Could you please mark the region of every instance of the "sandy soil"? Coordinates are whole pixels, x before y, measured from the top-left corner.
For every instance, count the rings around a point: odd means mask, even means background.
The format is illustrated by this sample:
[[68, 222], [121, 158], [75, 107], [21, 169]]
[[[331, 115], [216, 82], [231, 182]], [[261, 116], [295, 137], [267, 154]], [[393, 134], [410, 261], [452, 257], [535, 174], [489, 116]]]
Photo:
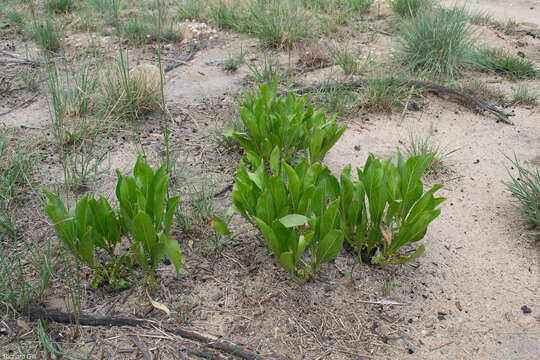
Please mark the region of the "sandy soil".
[[[220, 257], [204, 248], [209, 233], [186, 233], [176, 229], [173, 235], [181, 242], [185, 262], [180, 279], [175, 277], [172, 265], [160, 265], [158, 273], [162, 284], [155, 298], [173, 310], [171, 318], [156, 310], [135, 291], [109, 293], [83, 286], [83, 311], [101, 315], [130, 314], [156, 321], [163, 325], [181, 326], [217, 336], [251, 348], [270, 358], [307, 359], [537, 359], [540, 352], [539, 246], [516, 214], [513, 200], [502, 182], [507, 179], [508, 156], [516, 155], [528, 167], [540, 166], [540, 107], [513, 107], [515, 126], [510, 126], [452, 100], [426, 94], [417, 100], [421, 110], [385, 114], [354, 111], [339, 117], [350, 126], [324, 161], [337, 174], [345, 165], [362, 166], [369, 153], [382, 157], [396, 156], [396, 148], [408, 141], [409, 133], [431, 135], [446, 150], [459, 149], [451, 157], [448, 172], [427, 180], [429, 184], [445, 183], [442, 195], [448, 198], [424, 240], [427, 252], [414, 263], [382, 269], [367, 265], [357, 266], [352, 276], [347, 275], [355, 259], [343, 251], [334, 264], [325, 267], [319, 280], [302, 285], [294, 283], [272, 260], [266, 250], [255, 243], [252, 229], [225, 247]], [[226, 73], [219, 67], [229, 53], [245, 49], [249, 60], [262, 57], [253, 39], [224, 32], [200, 50], [191, 62], [167, 74], [167, 103], [171, 116], [171, 147], [176, 158], [186, 167], [184, 180], [210, 177], [216, 190], [232, 181], [239, 155], [223, 150], [212, 140], [228, 115], [233, 113], [249, 72], [245, 65], [235, 74]], [[193, 350], [205, 353], [206, 348], [176, 337], [151, 330], [120, 328], [81, 327], [80, 337], [73, 341], [73, 327], [50, 323], [47, 330], [52, 340], [62, 342], [64, 349], [98, 359], [139, 359], [139, 352], [128, 335], [138, 333], [143, 344], [161, 359], [177, 359]], [[40, 139], [40, 159], [46, 184], [59, 182], [60, 165], [52, 143], [51, 126], [45, 98], [40, 96], [34, 103], [0, 118], [0, 125], [17, 130], [17, 138]], [[107, 158], [92, 186], [99, 193], [112, 193], [116, 167], [127, 173], [135, 161], [137, 149], [126, 128], [107, 139]], [[461, 1], [502, 19], [510, 18], [539, 25], [540, 3], [532, 0], [508, 1]], [[486, 27], [482, 40], [520, 52], [540, 62], [540, 40], [524, 35], [509, 37]], [[20, 346], [36, 351], [36, 331], [25, 318], [4, 317], [1, 321], [23, 334], [26, 325], [32, 327], [23, 338], [0, 337], [0, 354], [11, 354]], [[163, 157], [163, 143], [157, 114], [153, 114], [139, 130], [148, 158], [156, 165]], [[36, 205], [20, 217], [22, 231], [41, 245], [50, 227]], [[45, 297], [45, 304], [69, 311], [62, 273], [67, 269], [59, 268]], [[340, 70], [333, 67], [304, 75], [301, 80], [305, 85], [331, 74], [340, 77]], [[513, 82], [480, 74], [494, 87], [509, 93]], [[371, 47], [388, 51], [393, 44], [390, 38], [381, 35]], [[181, 60], [189, 48], [185, 42], [165, 55]], [[135, 62], [151, 61], [156, 54], [146, 51], [134, 54]], [[223, 210], [230, 204], [229, 194], [216, 199], [216, 207]], [[1, 112], [13, 106], [17, 99], [0, 99]], [[289, 53], [282, 53], [283, 66], [288, 66]], [[524, 304], [533, 311], [529, 315], [522, 312]], [[361, 37], [352, 44], [366, 47]]]
[[540, 2], [537, 0], [512, 0], [508, 1], [494, 0], [444, 0], [440, 3], [450, 6], [456, 4], [460, 6], [467, 6], [468, 8], [482, 12], [492, 16], [502, 21], [514, 20], [521, 23], [526, 22], [536, 24], [538, 24], [538, 18], [540, 14]]

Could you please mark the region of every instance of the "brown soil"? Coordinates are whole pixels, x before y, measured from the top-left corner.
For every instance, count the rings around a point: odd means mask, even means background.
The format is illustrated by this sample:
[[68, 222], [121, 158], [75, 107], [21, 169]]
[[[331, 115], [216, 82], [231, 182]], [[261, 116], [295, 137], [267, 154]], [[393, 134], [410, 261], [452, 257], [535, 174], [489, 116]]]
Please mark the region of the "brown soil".
[[[484, 113], [475, 112], [465, 105], [427, 93], [416, 100], [421, 110], [397, 110], [389, 114], [355, 111], [339, 117], [350, 126], [324, 161], [337, 174], [346, 164], [361, 167], [370, 152], [380, 157], [396, 156], [396, 148], [406, 143], [411, 132], [424, 135], [432, 133], [433, 140], [447, 150], [459, 149], [450, 158], [450, 167], [443, 173], [426, 181], [446, 185], [440, 194], [448, 198], [424, 240], [426, 253], [411, 264], [381, 268], [358, 264], [349, 276], [355, 259], [345, 252], [323, 269], [318, 280], [301, 285], [294, 282], [254, 240], [254, 231], [237, 220], [233, 227], [249, 230], [225, 246], [219, 255], [204, 246], [213, 239], [207, 225], [188, 233], [175, 228], [173, 235], [181, 244], [185, 261], [180, 278], [176, 278], [173, 266], [161, 264], [157, 272], [161, 283], [154, 298], [172, 310], [170, 318], [155, 308], [136, 290], [110, 292], [91, 289], [83, 278], [82, 303], [83, 313], [101, 315], [125, 314], [150, 319], [167, 326], [180, 326], [220, 337], [249, 348], [269, 358], [275, 355], [292, 359], [537, 359], [540, 353], [539, 245], [516, 214], [513, 200], [502, 181], [507, 179], [508, 156], [516, 156], [528, 167], [540, 167], [540, 110], [538, 106], [513, 106], [515, 126], [509, 126]], [[185, 167], [183, 178], [176, 181], [180, 190], [184, 181], [200, 189], [201, 178], [210, 178], [215, 192], [231, 182], [240, 155], [217, 145], [213, 138], [227, 116], [235, 113], [249, 71], [244, 64], [237, 73], [224, 73], [219, 64], [242, 47], [249, 62], [262, 56], [254, 39], [219, 31], [216, 39], [206, 42], [190, 63], [167, 73], [165, 90], [170, 117], [172, 157]], [[67, 352], [95, 359], [134, 359], [143, 357], [129, 336], [135, 334], [156, 359], [194, 359], [208, 348], [156, 330], [120, 327], [81, 327], [77, 337], [73, 326], [48, 323], [47, 334]], [[1, 129], [14, 136], [14, 141], [30, 140], [39, 144], [39, 170], [34, 175], [48, 186], [61, 183], [61, 164], [55, 149], [46, 97], [46, 84], [41, 82], [37, 100], [0, 118]], [[136, 159], [138, 146], [128, 126], [105, 141], [106, 158], [89, 187], [97, 193], [111, 195], [116, 181], [115, 168], [128, 174]], [[0, 321], [0, 355], [22, 357], [21, 347], [34, 359], [43, 356], [37, 335], [37, 323], [7, 311]], [[470, 6], [489, 10], [496, 18], [539, 24], [540, 4], [534, 0], [465, 2]], [[19, 230], [29, 243], [43, 246], [52, 229], [35, 199], [20, 209]], [[520, 51], [540, 64], [540, 39], [521, 33], [510, 36], [484, 26], [482, 40], [515, 52]], [[151, 114], [139, 128], [142, 146], [153, 165], [162, 161], [164, 147], [157, 114]], [[67, 270], [59, 264], [44, 298], [44, 305], [69, 311]], [[363, 38], [355, 39], [350, 46], [374, 50], [382, 59], [396, 43], [380, 33], [374, 43], [366, 45]], [[34, 95], [23, 88], [0, 97], [0, 113], [9, 110]], [[299, 79], [305, 86], [330, 76], [341, 77], [341, 70], [336, 67], [303, 74]], [[488, 87], [509, 95], [514, 84], [501, 77], [470, 74], [488, 81]], [[164, 56], [168, 59], [182, 59], [189, 50], [189, 39], [172, 46]], [[156, 62], [155, 51], [147, 48], [133, 50], [134, 63]], [[24, 44], [0, 38], [0, 48], [24, 54]], [[2, 66], [2, 73], [15, 84], [21, 70], [20, 66]], [[297, 56], [294, 51], [281, 53], [282, 66], [295, 66]], [[215, 200], [219, 213], [230, 205], [230, 192]], [[522, 306], [527, 305], [533, 312], [525, 315]], [[60, 253], [53, 236], [53, 253]], [[527, 85], [538, 87], [538, 82], [529, 81]]]

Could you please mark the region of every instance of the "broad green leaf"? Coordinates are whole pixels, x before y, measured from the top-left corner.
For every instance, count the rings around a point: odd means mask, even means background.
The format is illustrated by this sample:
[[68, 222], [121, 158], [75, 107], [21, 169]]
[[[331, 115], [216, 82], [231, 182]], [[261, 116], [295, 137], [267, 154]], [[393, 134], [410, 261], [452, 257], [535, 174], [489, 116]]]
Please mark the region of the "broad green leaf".
[[132, 226], [132, 234], [136, 243], [139, 243], [143, 245], [146, 252], [149, 253], [152, 248], [157, 241], [157, 235], [154, 229], [150, 216], [143, 211], [139, 211], [139, 213], [135, 217]]
[[214, 214], [213, 225], [213, 226], [216, 232], [225, 236], [229, 236], [230, 234], [230, 232], [226, 223], [222, 219], [215, 215]]
[[149, 188], [153, 180], [154, 172], [150, 166], [145, 162], [142, 156], [138, 156], [136, 163], [134, 167], [133, 174], [138, 186], [142, 188], [146, 196]]
[[317, 263], [322, 264], [328, 262], [336, 258], [340, 251], [342, 247], [344, 238], [344, 234], [341, 230], [331, 229], [325, 237], [320, 240], [319, 241], [317, 249]]
[[257, 202], [255, 215], [262, 220], [268, 224], [272, 223], [276, 217], [274, 208], [273, 199], [271, 195], [267, 189], [264, 193], [262, 193]]
[[294, 262], [294, 256], [292, 252], [288, 251], [281, 254], [280, 254], [278, 258], [279, 262], [286, 271], [292, 274], [293, 274], [296, 267], [296, 265]]
[[75, 209], [76, 226], [77, 230], [77, 235], [81, 240], [88, 230], [87, 227], [87, 221], [89, 216], [88, 211], [88, 198], [89, 197], [85, 196], [77, 202]]
[[93, 267], [94, 265], [93, 251], [94, 245], [94, 241], [95, 237], [101, 236], [91, 227], [81, 238], [78, 247], [78, 255], [88, 266]]
[[307, 223], [308, 219], [306, 216], [298, 214], [290, 214], [279, 219], [280, 222], [287, 228], [295, 227], [299, 226], [303, 226]]
[[177, 274], [179, 274], [182, 266], [182, 253], [179, 245], [177, 241], [169, 237], [162, 233], [159, 233], [159, 245], [161, 245], [163, 254], [168, 258], [175, 267]]
[[266, 240], [270, 249], [278, 258], [281, 251], [281, 245], [279, 240], [270, 226], [262, 220], [260, 218], [254, 217], [254, 219]]
[[176, 196], [168, 199], [166, 207], [166, 212], [163, 223], [163, 232], [166, 236], [167, 235], [169, 234], [174, 214], [180, 199], [180, 196]]
[[293, 210], [298, 211], [298, 204], [300, 199], [301, 185], [299, 178], [294, 169], [283, 160], [282, 164], [284, 168], [287, 175], [288, 187], [290, 194], [292, 205]]
[[49, 192], [45, 191], [45, 193], [49, 200], [49, 203], [46, 208], [46, 211], [48, 215], [53, 222], [59, 239], [64, 243], [73, 254], [76, 254], [75, 243], [77, 235], [76, 232], [76, 224], [74, 219], [69, 217], [64, 205], [58, 196]]
[[275, 146], [272, 151], [270, 157], [270, 161], [269, 161], [272, 174], [277, 175], [280, 173], [280, 152], [279, 147]]

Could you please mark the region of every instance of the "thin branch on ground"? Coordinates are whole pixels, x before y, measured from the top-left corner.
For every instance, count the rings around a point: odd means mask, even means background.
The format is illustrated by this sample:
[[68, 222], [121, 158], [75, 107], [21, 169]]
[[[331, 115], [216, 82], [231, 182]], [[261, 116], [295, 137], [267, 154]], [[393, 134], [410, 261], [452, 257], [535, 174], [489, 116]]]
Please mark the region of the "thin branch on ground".
[[194, 40], [193, 42], [192, 40], [190, 50], [186, 58], [183, 60], [177, 63], [169, 65], [165, 68], [164, 72], [166, 73], [182, 65], [184, 65], [191, 60], [195, 54], [198, 50], [197, 44]]
[[21, 56], [15, 53], [12, 53], [4, 50], [0, 50], [0, 55], [2, 55], [10, 57], [14, 59], [15, 60], [0, 60], [0, 63], [9, 63], [26, 64], [30, 64], [34, 66], [38, 66], [41, 64], [40, 63]]
[[[225, 340], [221, 340], [217, 337], [200, 333], [177, 327], [163, 327], [162, 325], [161, 329], [166, 332], [179, 336], [186, 339], [202, 343], [209, 347], [246, 360], [269, 360], [270, 358], [258, 355], [250, 350]], [[152, 324], [155, 326], [156, 322], [151, 320], [120, 316], [108, 316], [102, 317], [85, 314], [81, 314], [78, 320], [80, 325], [93, 326], [130, 326], [135, 327], [150, 328]], [[76, 314], [46, 308], [38, 305], [29, 305], [24, 312], [31, 320], [41, 319], [45, 319], [59, 323], [70, 324], [76, 324]]]

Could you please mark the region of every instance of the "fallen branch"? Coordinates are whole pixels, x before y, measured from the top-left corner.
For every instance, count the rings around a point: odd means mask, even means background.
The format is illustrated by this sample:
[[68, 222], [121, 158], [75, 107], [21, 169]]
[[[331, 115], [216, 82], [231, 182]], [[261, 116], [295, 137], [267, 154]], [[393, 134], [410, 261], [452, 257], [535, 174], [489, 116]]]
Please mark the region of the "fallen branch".
[[190, 50], [186, 58], [183, 60], [177, 63], [169, 65], [165, 68], [164, 72], [166, 73], [182, 65], [184, 65], [191, 60], [197, 51], [198, 49], [197, 44], [194, 40], [193, 42], [192, 40]]
[[145, 360], [152, 360], [152, 358], [148, 350], [140, 340], [138, 336], [136, 335], [130, 335], [128, 336], [136, 346], [141, 354], [142, 354]]
[[7, 52], [9, 51], [0, 50], [0, 54], [6, 56], [7, 56], [12, 58], [16, 60], [0, 60], [0, 63], [11, 63], [26, 64], [30, 64], [34, 66], [40, 65], [40, 63], [23, 57], [15, 53]]
[[[434, 92], [450, 94], [473, 103], [482, 108], [494, 114], [500, 120], [511, 125], [515, 124], [507, 117], [516, 115], [514, 113], [459, 90], [446, 87], [438, 84], [415, 80], [407, 80], [391, 79], [393, 82], [407, 84], [413, 86], [425, 88]], [[283, 95], [289, 93], [293, 93], [299, 95], [312, 92], [323, 91], [327, 89], [340, 88], [356, 88], [366, 86], [371, 81], [384, 81], [381, 79], [360, 79], [354, 81], [343, 83], [318, 84], [302, 88], [280, 91], [277, 95]]]
[[[162, 327], [163, 331], [182, 337], [182, 338], [203, 343], [209, 347], [246, 360], [266, 360], [269, 359], [261, 356], [249, 350], [224, 340], [220, 340], [214, 336], [199, 333], [181, 328], [172, 328]], [[101, 317], [84, 314], [80, 314], [78, 319], [80, 325], [95, 326], [127, 326], [136, 327], [149, 328], [156, 323], [150, 320], [119, 316]], [[76, 324], [76, 319], [75, 314], [51, 309], [36, 305], [29, 305], [25, 312], [31, 320], [41, 319], [45, 319], [59, 323], [70, 324]]]

